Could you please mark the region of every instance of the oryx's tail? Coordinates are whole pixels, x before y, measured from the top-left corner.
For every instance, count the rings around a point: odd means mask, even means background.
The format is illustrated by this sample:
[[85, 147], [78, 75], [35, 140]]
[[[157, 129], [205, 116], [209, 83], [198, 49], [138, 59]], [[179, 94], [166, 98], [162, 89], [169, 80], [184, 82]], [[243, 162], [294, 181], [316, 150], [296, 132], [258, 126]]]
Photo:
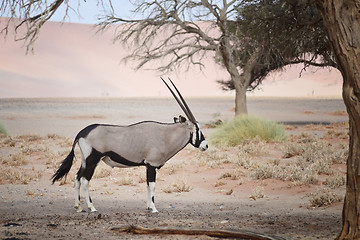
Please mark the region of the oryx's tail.
[[73, 163], [74, 155], [74, 149], [78, 139], [75, 139], [71, 151], [68, 155], [62, 162], [60, 166], [52, 177], [52, 183], [53, 185], [55, 181], [59, 180], [65, 176], [67, 175], [70, 170]]

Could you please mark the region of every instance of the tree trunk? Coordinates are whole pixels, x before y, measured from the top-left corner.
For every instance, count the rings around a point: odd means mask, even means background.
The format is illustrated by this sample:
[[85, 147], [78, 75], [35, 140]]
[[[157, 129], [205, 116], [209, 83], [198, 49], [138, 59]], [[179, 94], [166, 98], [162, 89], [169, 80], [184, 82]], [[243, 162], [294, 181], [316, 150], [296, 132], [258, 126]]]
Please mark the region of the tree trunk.
[[346, 192], [343, 209], [343, 225], [342, 230], [337, 239], [360, 239], [360, 10], [360, 0], [317, 0], [317, 6], [322, 13], [322, 17], [330, 39], [336, 59], [343, 77], [343, 97], [349, 116], [349, 132], [350, 136], [349, 151], [349, 155], [347, 161], [347, 175]]
[[[247, 86], [242, 86], [240, 78], [239, 80], [236, 80], [240, 83], [234, 85], [236, 86], [235, 88], [235, 116], [246, 114], [248, 113], [247, 106], [246, 98]], [[239, 85], [237, 86], [236, 85]]]

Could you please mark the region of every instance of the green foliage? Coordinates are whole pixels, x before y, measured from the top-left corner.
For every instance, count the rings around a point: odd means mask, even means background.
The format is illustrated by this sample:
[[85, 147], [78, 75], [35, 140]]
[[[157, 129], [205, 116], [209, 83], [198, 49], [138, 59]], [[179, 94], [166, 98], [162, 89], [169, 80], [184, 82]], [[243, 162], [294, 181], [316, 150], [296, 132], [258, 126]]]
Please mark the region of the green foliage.
[[0, 123], [0, 135], [3, 135], [8, 136], [8, 133], [6, 129], [4, 124], [1, 122]]
[[273, 121], [266, 120], [256, 116], [250, 115], [242, 115], [235, 118], [231, 121], [225, 124], [214, 132], [211, 137], [210, 140], [213, 145], [220, 146], [235, 146], [241, 144], [244, 140], [249, 139], [253, 139], [256, 137], [264, 141], [282, 141], [286, 140], [286, 134], [284, 128], [280, 125]]

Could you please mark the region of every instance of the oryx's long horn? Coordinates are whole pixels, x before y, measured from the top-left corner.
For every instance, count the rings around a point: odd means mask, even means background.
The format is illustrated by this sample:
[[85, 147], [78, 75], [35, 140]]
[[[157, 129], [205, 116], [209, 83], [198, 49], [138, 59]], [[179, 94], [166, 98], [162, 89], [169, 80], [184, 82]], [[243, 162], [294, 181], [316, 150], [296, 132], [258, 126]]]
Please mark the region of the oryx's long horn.
[[[179, 99], [173, 91], [165, 81], [161, 76], [161, 78], [162, 80], [167, 87], [170, 91], [179, 105], [182, 109], [185, 114], [189, 119], [191, 122], [195, 123], [196, 121], [191, 112], [189, 112], [189, 110], [188, 105], [186, 108], [184, 105]], [[183, 99], [181, 95], [171, 80], [170, 80], [173, 85], [181, 98], [184, 103], [186, 104]]]
[[174, 87], [181, 99], [184, 105], [187, 110], [189, 115], [188, 117], [191, 122], [196, 123], [196, 120], [190, 109], [185, 100], [182, 96], [180, 92], [170, 78], [168, 78]]

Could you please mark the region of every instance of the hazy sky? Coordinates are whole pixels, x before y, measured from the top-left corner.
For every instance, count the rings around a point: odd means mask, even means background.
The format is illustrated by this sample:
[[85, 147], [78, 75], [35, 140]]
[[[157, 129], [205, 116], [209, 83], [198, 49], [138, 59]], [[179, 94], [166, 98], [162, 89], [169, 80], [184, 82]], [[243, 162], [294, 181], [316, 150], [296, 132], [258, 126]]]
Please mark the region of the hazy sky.
[[[99, 17], [104, 14], [103, 6], [96, 0], [87, 0], [86, 2], [83, 0], [71, 0], [70, 4], [73, 9], [69, 14], [70, 19], [68, 18], [65, 20], [66, 22], [79, 23], [93, 24], [98, 22]], [[119, 16], [126, 18], [135, 17], [130, 10], [133, 9], [133, 5], [127, 0], [116, 0], [118, 1], [113, 0], [112, 4], [115, 10], [115, 13]], [[61, 6], [50, 20], [53, 21], [62, 21], [65, 13], [65, 6]], [[109, 9], [109, 5], [107, 0], [103, 0], [104, 2], [105, 9]], [[78, 14], [76, 13], [80, 13], [80, 17]]]

